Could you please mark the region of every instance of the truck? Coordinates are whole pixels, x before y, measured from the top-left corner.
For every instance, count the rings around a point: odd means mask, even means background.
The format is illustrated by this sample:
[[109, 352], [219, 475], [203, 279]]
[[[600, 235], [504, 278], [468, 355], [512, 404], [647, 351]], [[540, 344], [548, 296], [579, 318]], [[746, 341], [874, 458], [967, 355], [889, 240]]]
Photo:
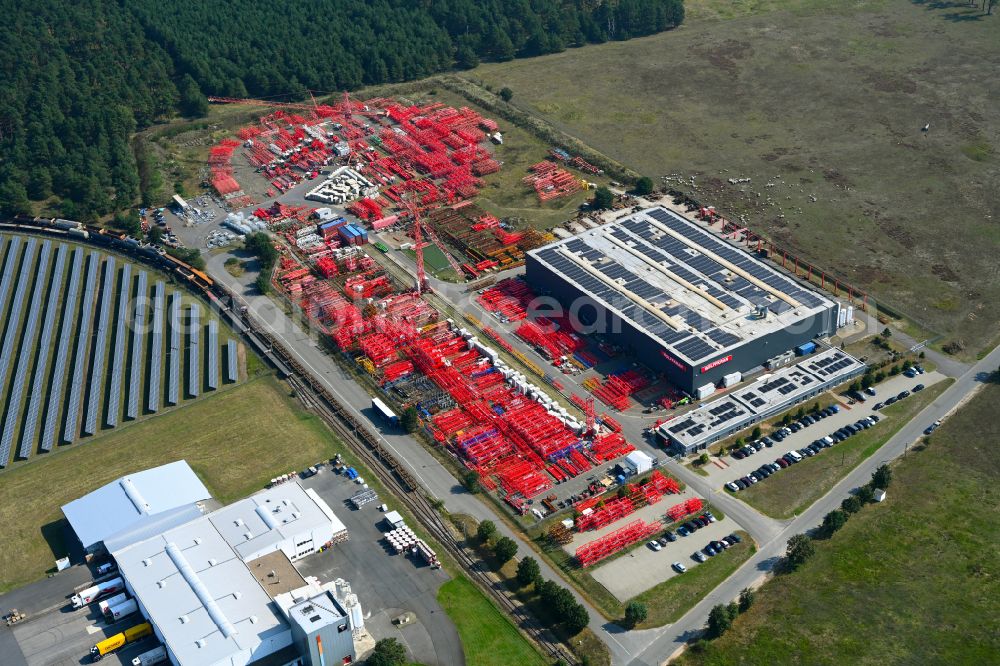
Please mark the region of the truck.
[[137, 611], [138, 609], [136, 600], [132, 599], [128, 599], [118, 604], [108, 607], [104, 614], [106, 619], [110, 623], [116, 622], [122, 618]]
[[156, 648], [143, 653], [132, 659], [132, 666], [151, 666], [167, 661], [167, 653], [165, 647], [161, 645]]
[[372, 398], [372, 408], [386, 420], [391, 426], [397, 426], [399, 421], [397, 416], [380, 398]]
[[125, 645], [138, 641], [152, 634], [153, 632], [152, 627], [147, 621], [129, 628], [122, 632], [107, 638], [95, 644], [90, 651], [93, 662], [100, 661], [103, 657], [116, 651]]
[[120, 604], [127, 600], [129, 596], [123, 592], [121, 593], [103, 600], [98, 603], [99, 610], [102, 616], [106, 616], [109, 608]]
[[124, 585], [122, 577], [117, 577], [87, 588], [73, 595], [71, 599], [74, 608], [81, 608], [103, 597], [110, 595], [116, 594], [124, 590]]

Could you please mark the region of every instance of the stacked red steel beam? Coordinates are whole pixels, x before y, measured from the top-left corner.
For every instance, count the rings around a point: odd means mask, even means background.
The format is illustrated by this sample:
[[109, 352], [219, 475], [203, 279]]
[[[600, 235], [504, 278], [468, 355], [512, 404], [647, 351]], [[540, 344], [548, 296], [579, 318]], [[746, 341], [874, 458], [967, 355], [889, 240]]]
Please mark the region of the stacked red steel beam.
[[582, 567], [588, 567], [638, 542], [646, 539], [654, 534], [662, 528], [661, 523], [648, 523], [639, 519], [603, 537], [583, 545], [576, 550], [575, 556]]

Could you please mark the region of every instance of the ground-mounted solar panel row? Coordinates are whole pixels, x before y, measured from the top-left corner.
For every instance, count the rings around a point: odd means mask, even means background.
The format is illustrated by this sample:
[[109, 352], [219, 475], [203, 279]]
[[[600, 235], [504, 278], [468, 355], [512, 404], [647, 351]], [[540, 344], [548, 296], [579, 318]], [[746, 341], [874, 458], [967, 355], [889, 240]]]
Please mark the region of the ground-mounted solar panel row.
[[200, 393], [200, 377], [201, 373], [200, 356], [200, 331], [199, 312], [196, 307], [191, 307], [189, 311], [188, 325], [190, 328], [189, 338], [188, 365], [188, 381], [187, 392], [190, 397], [197, 397]]
[[96, 433], [99, 406], [107, 357], [107, 336], [110, 311], [114, 299], [113, 294], [113, 288], [116, 269], [116, 263], [114, 257], [108, 257], [104, 264], [104, 274], [101, 291], [98, 303], [99, 311], [95, 332], [90, 371], [90, 383], [83, 428], [83, 434], [92, 435]]
[[141, 271], [138, 276], [138, 281], [132, 325], [132, 342], [129, 372], [129, 386], [126, 404], [126, 417], [133, 420], [137, 418], [141, 393], [141, 364], [143, 345], [145, 334], [145, 316], [148, 305], [147, 276], [146, 271]]
[[180, 292], [174, 291], [170, 301], [170, 337], [168, 357], [167, 403], [174, 406], [179, 402], [180, 358], [182, 352], [181, 341]]
[[[38, 356], [29, 389], [28, 406], [21, 433], [18, 456], [24, 459], [30, 455], [32, 445], [35, 439], [43, 396], [43, 392], [55, 325], [59, 292], [63, 284], [66, 258], [68, 251], [67, 245], [59, 245], [57, 252], [56, 263], [48, 289], [48, 294], [45, 304], [44, 316], [41, 323], [41, 332]], [[30, 346], [25, 344], [22, 350]]]
[[62, 438], [62, 443], [70, 443], [76, 439], [76, 429], [86, 376], [88, 342], [90, 341], [90, 333], [100, 259], [96, 252], [91, 252], [88, 257], [86, 284], [84, 290], [84, 298], [80, 313], [75, 352], [73, 373], [68, 393], [67, 405]]
[[118, 290], [118, 305], [114, 339], [112, 345], [113, 350], [110, 387], [106, 407], [105, 424], [110, 427], [118, 426], [118, 419], [121, 407], [121, 397], [123, 366], [127, 339], [126, 328], [128, 321], [128, 309], [131, 292], [131, 264], [124, 264], [121, 281]]
[[[15, 460], [28, 458], [35, 452], [51, 452], [57, 443], [68, 444], [162, 409], [163, 403], [173, 405], [220, 387], [220, 361], [225, 363], [225, 384], [238, 381], [237, 344], [228, 339], [224, 357], [220, 352], [220, 324], [201, 304], [186, 302], [180, 291], [173, 291], [168, 299], [164, 280], [149, 280], [149, 274], [117, 258], [58, 241], [0, 235], [0, 426], [0, 469]], [[187, 381], [182, 387], [181, 364]]]
[[[43, 451], [50, 451], [54, 444], [59, 414], [59, 409], [63, 399], [63, 390], [66, 379], [66, 370], [70, 347], [70, 342], [74, 320], [74, 307], [77, 303], [83, 269], [84, 250], [78, 247], [73, 252], [69, 286], [63, 299], [62, 315], [60, 331], [57, 341], [56, 355], [39, 447]], [[53, 282], [54, 288], [57, 282]]]
[[[33, 340], [36, 332], [41, 299], [50, 256], [51, 245], [50, 241], [44, 241], [36, 268], [31, 297], [28, 302], [22, 342], [12, 376], [7, 379], [10, 392], [0, 435], [0, 459], [8, 460], [14, 438], [15, 430], [29, 367], [29, 359], [33, 345], [27, 342]], [[19, 301], [15, 301], [15, 305], [19, 306]], [[23, 299], [24, 294], [17, 294]]]
[[161, 377], [163, 347], [163, 320], [165, 287], [163, 281], [157, 281], [154, 288], [152, 306], [152, 339], [150, 357], [149, 383], [147, 401], [147, 410], [152, 413], [159, 411], [161, 382], [157, 379]]

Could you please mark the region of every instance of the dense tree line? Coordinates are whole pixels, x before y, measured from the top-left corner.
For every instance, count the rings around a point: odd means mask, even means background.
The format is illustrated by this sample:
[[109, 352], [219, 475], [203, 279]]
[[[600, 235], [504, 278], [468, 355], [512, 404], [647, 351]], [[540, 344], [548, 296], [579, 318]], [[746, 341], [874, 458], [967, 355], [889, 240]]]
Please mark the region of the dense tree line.
[[131, 206], [148, 187], [148, 155], [130, 142], [134, 131], [175, 112], [194, 117], [206, 113], [206, 95], [302, 98], [310, 91], [334, 91], [419, 78], [454, 67], [474, 67], [481, 59], [506, 60], [561, 51], [569, 47], [652, 34], [681, 24], [684, 14], [682, 0], [333, 0], [306, 3], [215, 0], [194, 3], [177, 0], [41, 0], [30, 4], [0, 0], [5, 19], [0, 28], [0, 86], [0, 208], [9, 213], [28, 211], [31, 202], [58, 198], [64, 216], [91, 219]]

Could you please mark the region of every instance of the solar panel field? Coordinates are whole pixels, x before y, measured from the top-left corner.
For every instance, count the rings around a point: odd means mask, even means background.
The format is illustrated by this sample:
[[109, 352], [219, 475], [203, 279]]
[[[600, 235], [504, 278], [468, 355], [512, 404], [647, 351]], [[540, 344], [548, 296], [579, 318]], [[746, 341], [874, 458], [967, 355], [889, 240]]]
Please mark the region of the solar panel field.
[[[0, 245], [0, 468], [94, 435], [162, 410], [161, 397], [165, 394], [171, 406], [236, 382], [240, 374], [227, 367], [237, 344], [231, 333], [202, 302], [181, 291], [167, 289], [166, 277], [110, 255], [71, 244], [52, 240], [1, 234]], [[183, 358], [187, 372], [178, 372]]]

